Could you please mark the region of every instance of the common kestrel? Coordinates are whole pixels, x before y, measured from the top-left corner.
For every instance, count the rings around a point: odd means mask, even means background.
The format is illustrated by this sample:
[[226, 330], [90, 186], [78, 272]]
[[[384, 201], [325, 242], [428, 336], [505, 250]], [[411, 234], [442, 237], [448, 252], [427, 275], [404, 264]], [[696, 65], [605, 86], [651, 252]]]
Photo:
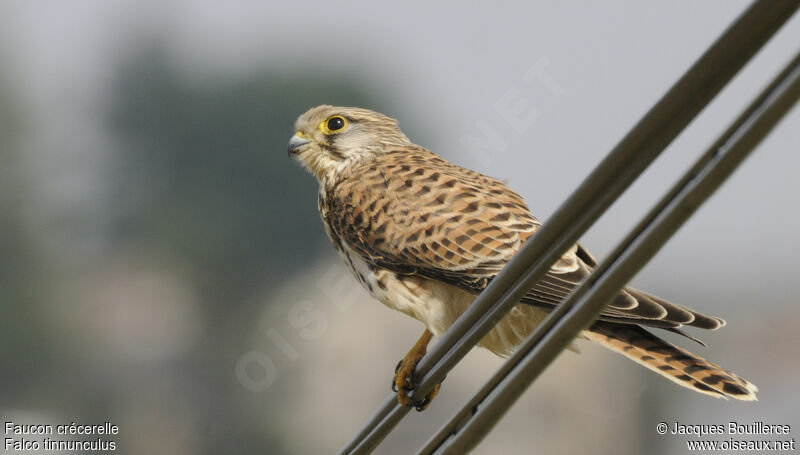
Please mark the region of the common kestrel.
[[[454, 164], [411, 142], [392, 118], [366, 109], [323, 105], [311, 109], [298, 118], [288, 149], [319, 181], [318, 207], [329, 238], [358, 281], [379, 301], [424, 323], [426, 331], [397, 368], [394, 381], [400, 403], [421, 409], [429, 404], [438, 387], [421, 403], [410, 403], [409, 393], [414, 387], [414, 370], [433, 335], [441, 336], [540, 226], [521, 197], [502, 182]], [[682, 325], [715, 330], [726, 322], [629, 287], [612, 300], [583, 336], [631, 359], [682, 386], [713, 396], [755, 401], [757, 387], [732, 372], [665, 341], [643, 328], [650, 327], [677, 332]], [[575, 245], [552, 267], [547, 275], [478, 344], [500, 356], [507, 357], [557, 304], [590, 273], [596, 262], [580, 245]]]

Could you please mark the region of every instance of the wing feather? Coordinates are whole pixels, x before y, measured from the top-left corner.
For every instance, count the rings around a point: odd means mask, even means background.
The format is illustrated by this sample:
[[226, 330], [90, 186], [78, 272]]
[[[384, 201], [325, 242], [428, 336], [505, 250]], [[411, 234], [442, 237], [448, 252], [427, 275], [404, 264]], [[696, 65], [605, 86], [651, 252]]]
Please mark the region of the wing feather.
[[[521, 197], [497, 180], [452, 164], [418, 146], [407, 146], [377, 156], [367, 163], [354, 166], [339, 180], [326, 188], [324, 218], [331, 230], [353, 250], [361, 254], [368, 263], [403, 274], [418, 274], [442, 281], [475, 294], [482, 291], [541, 224], [531, 213]], [[688, 325], [712, 329], [725, 324], [722, 320], [704, 315], [632, 288], [625, 288], [605, 309], [600, 318], [608, 321], [646, 325], [670, 329]], [[530, 291], [522, 302], [550, 309], [561, 302], [589, 274], [596, 263], [593, 257], [579, 245], [574, 245]]]

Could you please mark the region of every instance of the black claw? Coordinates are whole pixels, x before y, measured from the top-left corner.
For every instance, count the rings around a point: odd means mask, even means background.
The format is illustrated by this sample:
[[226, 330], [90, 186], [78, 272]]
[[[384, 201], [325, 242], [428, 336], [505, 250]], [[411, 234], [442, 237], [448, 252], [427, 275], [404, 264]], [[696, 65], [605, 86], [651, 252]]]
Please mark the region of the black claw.
[[407, 392], [411, 392], [415, 390], [417, 386], [417, 385], [414, 380], [413, 377], [406, 377], [404, 382], [405, 382], [403, 386], [402, 387], [403, 391]]
[[400, 360], [397, 364], [396, 368], [395, 369], [395, 374], [392, 380], [391, 388], [393, 392], [397, 392], [397, 372], [399, 371], [403, 364], [403, 360]]
[[[420, 412], [424, 411], [428, 407], [431, 402], [431, 392], [421, 400], [409, 404], [410, 406], [414, 406], [417, 411]], [[444, 377], [438, 385], [439, 387], [444, 381]]]
[[[408, 402], [407, 406], [415, 408], [418, 412], [424, 411], [431, 401], [428, 395], [421, 400]], [[403, 393], [407, 396], [411, 394], [417, 388], [417, 384], [414, 383], [413, 377], [405, 377], [405, 383], [401, 388]], [[398, 393], [397, 378], [397, 374], [403, 365], [403, 360], [400, 360], [395, 369], [395, 376], [392, 381], [391, 388], [393, 392]]]

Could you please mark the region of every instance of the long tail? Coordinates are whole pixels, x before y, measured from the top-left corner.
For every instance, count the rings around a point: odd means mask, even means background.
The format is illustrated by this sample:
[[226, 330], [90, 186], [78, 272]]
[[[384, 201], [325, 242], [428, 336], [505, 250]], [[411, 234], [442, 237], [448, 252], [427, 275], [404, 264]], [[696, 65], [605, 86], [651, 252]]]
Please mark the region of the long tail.
[[604, 322], [596, 322], [585, 334], [589, 339], [625, 356], [682, 386], [719, 398], [732, 398], [749, 401], [757, 400], [756, 393], [759, 389], [753, 384], [733, 373], [719, 366], [665, 341], [636, 325]]

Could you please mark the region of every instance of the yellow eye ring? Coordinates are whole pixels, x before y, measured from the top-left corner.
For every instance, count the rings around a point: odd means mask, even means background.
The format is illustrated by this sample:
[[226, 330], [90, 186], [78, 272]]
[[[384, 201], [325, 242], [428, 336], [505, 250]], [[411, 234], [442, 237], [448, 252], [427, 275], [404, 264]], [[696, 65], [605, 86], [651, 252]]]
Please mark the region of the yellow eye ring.
[[321, 123], [319, 128], [323, 133], [328, 134], [334, 134], [343, 130], [348, 124], [347, 119], [339, 115], [335, 115], [330, 117]]

